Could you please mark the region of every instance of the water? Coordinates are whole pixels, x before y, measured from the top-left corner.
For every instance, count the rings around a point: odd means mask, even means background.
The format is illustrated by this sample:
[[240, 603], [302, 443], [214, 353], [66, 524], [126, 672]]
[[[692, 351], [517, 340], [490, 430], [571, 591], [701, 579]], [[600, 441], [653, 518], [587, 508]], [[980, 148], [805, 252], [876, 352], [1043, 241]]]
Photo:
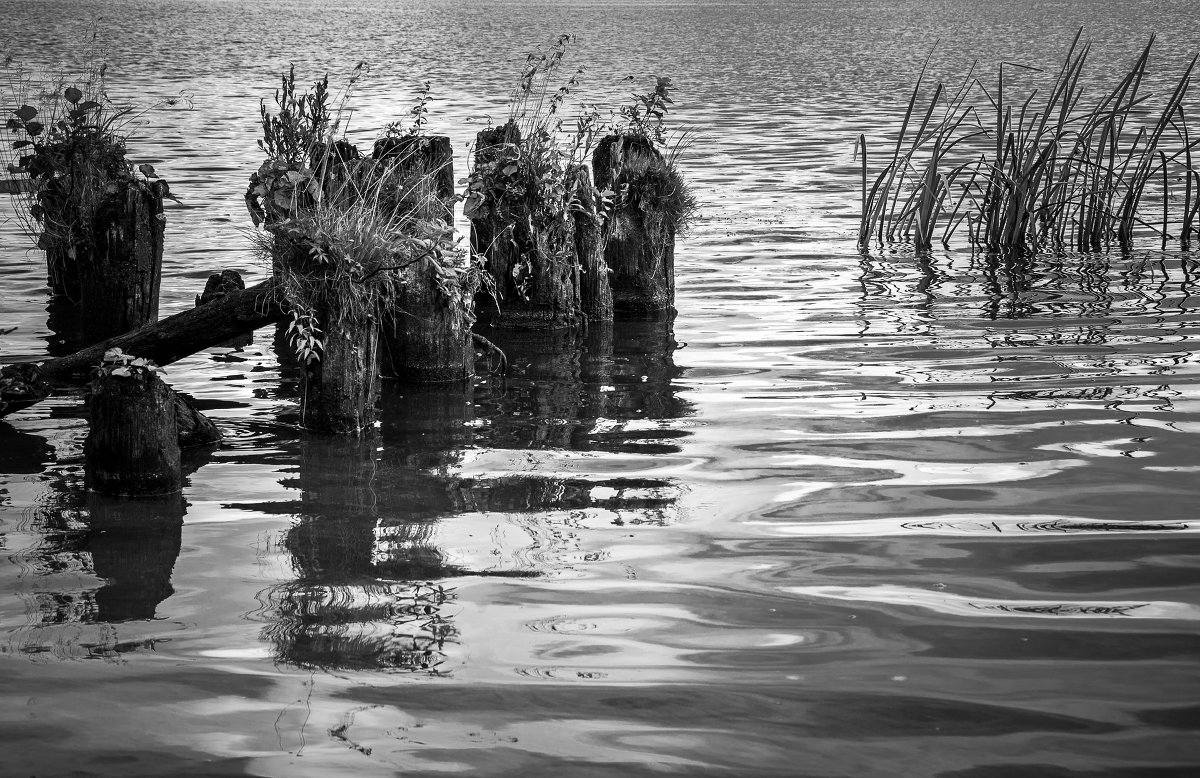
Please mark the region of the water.
[[[510, 339], [510, 374], [481, 378], [469, 393], [388, 387], [379, 430], [360, 441], [330, 440], [296, 431], [296, 372], [264, 329], [245, 350], [212, 349], [169, 367], [171, 384], [194, 394], [227, 436], [221, 449], [194, 462], [182, 498], [133, 503], [99, 499], [82, 491], [83, 417], [78, 396], [59, 396], [0, 422], [0, 775], [442, 775], [1180, 776], [1200, 773], [1200, 527], [1195, 520], [1200, 368], [1191, 346], [1200, 320], [1197, 259], [1180, 251], [1044, 258], [1027, 271], [952, 251], [922, 261], [903, 251], [855, 253], [856, 134], [880, 139], [903, 111], [907, 86], [938, 37], [932, 70], [952, 78], [977, 57], [987, 73], [1002, 59], [1053, 66], [1080, 24], [1096, 42], [1096, 72], [1127, 62], [1157, 29], [1157, 72], [1173, 72], [1200, 44], [1188, 2], [871, 2], [240, 3], [187, 0], [163, 3], [0, 2], [6, 42], [29, 62], [72, 57], [89, 18], [113, 39], [112, 94], [142, 102], [189, 92], [193, 107], [148, 114], [131, 156], [153, 163], [183, 201], [170, 207], [162, 315], [187, 308], [209, 273], [227, 266], [261, 279], [240, 195], [257, 161], [255, 115], [288, 61], [309, 76], [373, 64], [355, 103], [362, 138], [407, 111], [423, 78], [433, 81], [432, 125], [451, 134], [464, 169], [466, 143], [502, 106], [524, 51], [565, 31], [580, 34], [575, 53], [602, 96], [625, 74], [671, 73], [679, 87], [676, 116], [700, 132], [683, 162], [706, 207], [677, 254], [679, 314], [673, 325], [625, 324], [579, 351]], [[43, 266], [11, 221], [4, 225], [0, 304], [4, 362], [37, 359], [63, 347], [46, 324]]]

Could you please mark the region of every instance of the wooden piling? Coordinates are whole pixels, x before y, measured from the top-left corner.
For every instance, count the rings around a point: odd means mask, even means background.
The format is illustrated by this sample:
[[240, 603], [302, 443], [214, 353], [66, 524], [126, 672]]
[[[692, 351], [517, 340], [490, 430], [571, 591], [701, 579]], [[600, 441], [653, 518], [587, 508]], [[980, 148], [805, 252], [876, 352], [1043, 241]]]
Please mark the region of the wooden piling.
[[[383, 304], [380, 328], [380, 372], [383, 377], [410, 383], [443, 383], [469, 380], [474, 374], [474, 353], [471, 338], [474, 303], [471, 293], [463, 287], [456, 274], [428, 257], [401, 271], [403, 282], [399, 292]], [[380, 138], [374, 143], [373, 159], [384, 164], [388, 181], [383, 193], [395, 201], [382, 205], [417, 223], [452, 225], [455, 198], [452, 147], [448, 136], [407, 135]]]
[[106, 362], [90, 385], [91, 423], [84, 447], [87, 486], [98, 493], [117, 496], [134, 496], [168, 494], [182, 489], [182, 478], [174, 393], [152, 369]]
[[105, 198], [97, 209], [93, 222], [91, 255], [79, 265], [83, 342], [92, 343], [136, 329], [157, 319], [164, 232], [163, 199], [159, 184], [130, 180], [120, 182], [118, 192]]
[[615, 192], [615, 206], [606, 223], [605, 261], [610, 271], [614, 309], [617, 315], [658, 316], [674, 310], [674, 248], [677, 225], [671, 209], [673, 200], [682, 193], [682, 184], [677, 174], [648, 140], [640, 136], [608, 135], [599, 142], [593, 157], [593, 170], [597, 188]]
[[320, 318], [325, 329], [319, 358], [306, 362], [302, 384], [301, 426], [312, 431], [349, 435], [356, 435], [372, 427], [376, 419], [379, 388], [377, 368], [378, 356], [378, 321], [373, 315], [334, 317], [326, 315]]
[[[521, 139], [519, 129], [511, 121], [502, 127], [483, 130], [478, 134], [475, 155], [476, 171], [482, 181], [491, 184], [479, 195], [481, 204], [470, 213], [472, 250], [485, 258], [485, 269], [490, 273], [499, 299], [495, 301], [485, 298], [476, 302], [479, 320], [497, 327], [538, 330], [576, 327], [583, 321], [580, 297], [580, 269], [575, 245], [574, 222], [566, 213], [566, 203], [559, 203], [562, 216], [549, 218], [530, 208], [537, 198], [545, 196], [540, 183], [523, 180], [528, 189], [519, 197], [505, 197], [502, 184], [507, 177], [527, 175], [520, 169], [519, 150]], [[538, 187], [539, 191], [529, 193], [528, 186]]]
[[568, 171], [568, 178], [572, 181], [576, 195], [576, 203], [572, 212], [576, 252], [579, 262], [581, 310], [589, 322], [604, 322], [612, 320], [614, 314], [612, 289], [604, 254], [605, 245], [599, 199], [587, 166], [577, 165]]
[[409, 212], [416, 212], [419, 218], [441, 218], [449, 222], [453, 219], [452, 207], [456, 196], [453, 172], [453, 153], [449, 136], [406, 135], [380, 138], [374, 144], [372, 157], [376, 162], [386, 163], [394, 183], [388, 190], [396, 196], [395, 205]]
[[431, 261], [423, 261], [403, 271], [404, 284], [395, 297], [387, 303], [380, 331], [380, 372], [383, 377], [410, 383], [445, 383], [467, 381], [474, 375], [474, 352], [472, 332], [474, 302], [469, 291], [463, 287], [456, 276], [439, 279], [438, 274], [445, 271]]

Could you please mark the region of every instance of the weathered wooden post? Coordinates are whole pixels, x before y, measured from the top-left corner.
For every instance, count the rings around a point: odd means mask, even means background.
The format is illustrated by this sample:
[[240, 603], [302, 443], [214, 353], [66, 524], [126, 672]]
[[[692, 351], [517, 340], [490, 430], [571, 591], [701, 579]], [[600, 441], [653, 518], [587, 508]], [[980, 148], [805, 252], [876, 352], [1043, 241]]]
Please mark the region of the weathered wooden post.
[[[383, 305], [380, 330], [380, 372], [383, 377], [414, 383], [438, 383], [468, 381], [474, 374], [474, 354], [470, 330], [474, 320], [473, 291], [465, 286], [459, 273], [430, 256], [419, 260], [400, 271], [401, 286]], [[386, 200], [382, 207], [394, 213], [416, 235], [448, 244], [452, 236], [454, 189], [452, 148], [448, 136], [405, 135], [380, 137], [375, 143], [372, 157], [376, 164], [376, 175], [382, 176], [381, 194]]]
[[440, 218], [452, 222], [452, 207], [456, 196], [453, 172], [453, 153], [449, 136], [402, 135], [380, 137], [374, 144], [372, 158], [378, 163], [386, 163], [392, 183], [388, 186], [389, 193], [396, 198], [392, 205], [414, 213], [420, 218]]
[[165, 495], [182, 489], [182, 478], [175, 395], [157, 374], [157, 366], [143, 359], [132, 359], [117, 350], [107, 355], [90, 386], [91, 423], [84, 447], [87, 486], [93, 491], [114, 496]]
[[446, 383], [468, 381], [474, 374], [474, 351], [471, 328], [474, 321], [474, 294], [454, 271], [440, 266], [435, 260], [424, 260], [401, 272], [402, 286], [386, 304], [380, 335], [380, 371], [382, 376], [412, 383]]
[[580, 293], [581, 309], [589, 322], [607, 322], [613, 319], [613, 298], [609, 271], [605, 261], [605, 240], [600, 202], [589, 169], [584, 165], [574, 165], [568, 172], [568, 178], [575, 192], [575, 202], [572, 211], [576, 252], [580, 266]]
[[377, 416], [379, 385], [377, 369], [378, 357], [378, 321], [372, 313], [357, 315], [345, 313], [338, 320], [331, 317], [328, 308], [320, 321], [337, 323], [326, 324], [318, 359], [309, 359], [304, 366], [302, 389], [301, 426], [312, 431], [357, 435], [373, 426]]
[[81, 312], [84, 342], [92, 343], [135, 329], [157, 319], [164, 235], [163, 195], [161, 182], [149, 182], [129, 178], [119, 182], [117, 192], [105, 197], [98, 206], [93, 219], [90, 257], [79, 264]]
[[674, 244], [677, 230], [695, 205], [677, 170], [668, 163], [648, 139], [639, 135], [609, 135], [601, 140], [593, 156], [593, 169], [597, 188], [615, 192], [614, 208], [606, 224], [605, 260], [611, 272], [614, 309], [617, 314], [656, 316], [674, 310]]
[[566, 191], [555, 192], [538, 180], [521, 153], [522, 138], [519, 128], [511, 121], [502, 127], [486, 129], [478, 133], [471, 189], [463, 212], [471, 221], [471, 243], [473, 251], [485, 258], [485, 267], [493, 279], [499, 303], [484, 299], [475, 306], [480, 320], [498, 327], [521, 329], [552, 329], [577, 327], [583, 320], [580, 297], [580, 268], [575, 246], [574, 223], [570, 215]]

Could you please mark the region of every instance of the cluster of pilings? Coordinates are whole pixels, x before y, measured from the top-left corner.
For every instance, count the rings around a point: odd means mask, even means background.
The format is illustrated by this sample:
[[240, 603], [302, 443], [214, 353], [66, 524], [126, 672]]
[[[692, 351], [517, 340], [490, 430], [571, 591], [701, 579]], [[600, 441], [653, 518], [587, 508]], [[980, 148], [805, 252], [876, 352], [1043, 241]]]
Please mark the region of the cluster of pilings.
[[[471, 215], [471, 247], [491, 281], [478, 288], [426, 255], [377, 271], [395, 274], [396, 282], [380, 307], [340, 312], [335, 294], [312, 313], [322, 324], [319, 353], [304, 364], [301, 426], [317, 432], [357, 435], [375, 425], [380, 377], [414, 383], [469, 383], [475, 374], [477, 327], [572, 334], [597, 333], [616, 317], [671, 317], [674, 312], [674, 223], [658, 207], [655, 191], [638, 192], [646, 170], [669, 169], [658, 150], [643, 137], [613, 135], [600, 142], [591, 165], [574, 164], [566, 171], [570, 206], [554, 224], [542, 224], [519, 203]], [[48, 232], [58, 236], [45, 244], [52, 293], [79, 306], [86, 343], [103, 342], [32, 368], [6, 369], [0, 376], [0, 414], [23, 407], [46, 395], [42, 377], [61, 378], [92, 372], [90, 387], [91, 430], [85, 447], [89, 489], [114, 496], [172, 493], [182, 487], [180, 447], [215, 442], [220, 434], [190, 403], [163, 383], [155, 366], [248, 334], [266, 323], [288, 321], [288, 304], [280, 275], [285, 265], [318, 287], [327, 272], [309, 257], [317, 246], [284, 227], [305, 203], [293, 193], [289, 213], [271, 220], [275, 192], [252, 184], [246, 202], [274, 240], [275, 277], [249, 290], [231, 270], [213, 276], [194, 309], [156, 323], [163, 244], [163, 196], [170, 192], [157, 178], [136, 177], [125, 171], [88, 212], [87, 230]], [[356, 161], [387, 170], [386, 207], [411, 216], [411, 223], [452, 234], [454, 202], [452, 151], [447, 137], [415, 134], [380, 139], [366, 158], [346, 142], [336, 144], [319, 176], [351, 175]], [[35, 186], [43, 223], [79, 224], [78, 206], [55, 178]], [[478, 133], [475, 166], [495, 164], [522, 142], [515, 124]]]

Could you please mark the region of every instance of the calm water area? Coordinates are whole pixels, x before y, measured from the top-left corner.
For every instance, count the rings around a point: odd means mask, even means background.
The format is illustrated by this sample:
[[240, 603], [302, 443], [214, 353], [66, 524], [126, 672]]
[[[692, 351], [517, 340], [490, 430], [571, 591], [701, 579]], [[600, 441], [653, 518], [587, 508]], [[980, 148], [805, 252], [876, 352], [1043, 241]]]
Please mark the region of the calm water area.
[[[1200, 46], [1192, 1], [764, 0], [506, 2], [502, 0], [0, 2], [0, 45], [30, 65], [72, 60], [91, 20], [110, 43], [110, 96], [144, 106], [186, 92], [191, 104], [148, 112], [130, 143], [132, 159], [153, 164], [181, 201], [169, 204], [161, 316], [188, 309], [210, 273], [232, 267], [254, 282], [270, 272], [253, 251], [242, 193], [259, 162], [257, 108], [293, 61], [299, 77], [341, 84], [361, 59], [372, 67], [354, 98], [353, 138], [368, 139], [411, 108], [422, 80], [431, 81], [430, 131], [452, 136], [460, 178], [476, 131], [501, 120], [524, 54], [566, 32], [579, 35], [569, 61], [587, 66], [581, 98], [608, 101], [665, 73], [676, 81], [673, 121], [697, 133], [682, 162], [704, 209], [676, 251], [678, 314], [673, 322], [621, 322], [580, 344], [502, 337], [512, 367], [463, 389], [385, 387], [379, 428], [359, 440], [322, 437], [298, 431], [297, 368], [267, 328], [249, 346], [213, 348], [167, 367], [168, 383], [193, 395], [226, 435], [221, 448], [194, 458], [182, 497], [137, 501], [102, 499], [84, 491], [81, 447], [88, 427], [80, 395], [62, 395], [0, 420], [0, 775], [507, 776], [937, 776], [961, 778], [1200, 775], [1200, 365], [1200, 257], [1149, 242], [1131, 254], [1036, 256], [1022, 272], [959, 248], [919, 258], [899, 247], [860, 255], [855, 246], [859, 185], [854, 139], [865, 131], [877, 162], [931, 46], [933, 74], [955, 80], [976, 60], [987, 75], [1003, 60], [1054, 68], [1080, 25], [1094, 44], [1090, 73], [1107, 84], [1157, 31], [1153, 76], [1177, 74]], [[48, 324], [44, 258], [24, 237], [6, 196], [0, 216], [0, 330], [0, 362], [35, 361], [70, 349]]]

